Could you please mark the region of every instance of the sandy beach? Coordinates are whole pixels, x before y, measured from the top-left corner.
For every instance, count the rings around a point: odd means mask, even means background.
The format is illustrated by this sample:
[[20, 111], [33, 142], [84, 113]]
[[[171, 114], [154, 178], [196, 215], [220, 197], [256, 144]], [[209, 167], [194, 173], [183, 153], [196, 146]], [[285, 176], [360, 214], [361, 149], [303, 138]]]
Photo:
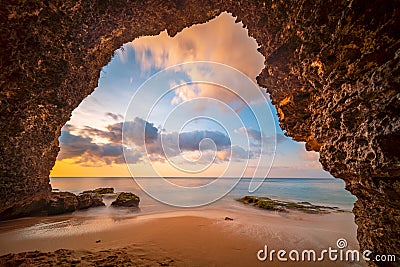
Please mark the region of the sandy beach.
[[[269, 249], [284, 249], [288, 252], [292, 250], [313, 249], [318, 252], [329, 247], [336, 248], [336, 239], [345, 238], [348, 244], [347, 249], [358, 249], [356, 238], [356, 227], [352, 213], [308, 214], [301, 212], [292, 212], [285, 214], [253, 209], [249, 207], [250, 212], [223, 210], [186, 210], [139, 216], [127, 219], [87, 218], [73, 225], [69, 216], [50, 218], [46, 224], [34, 223], [37, 218], [20, 220], [11, 227], [5, 223], [1, 224], [0, 243], [0, 255], [30, 251], [52, 252], [1, 256], [0, 264], [25, 262], [29, 265], [51, 265], [60, 264], [82, 266], [127, 266], [131, 265], [142, 266], [320, 266], [322, 262], [281, 262], [275, 258], [271, 263], [268, 259], [262, 262], [257, 259], [257, 252], [267, 245]], [[324, 266], [366, 266], [365, 262], [350, 263], [344, 262], [332, 262], [325, 259]], [[226, 221], [226, 217], [233, 219]]]

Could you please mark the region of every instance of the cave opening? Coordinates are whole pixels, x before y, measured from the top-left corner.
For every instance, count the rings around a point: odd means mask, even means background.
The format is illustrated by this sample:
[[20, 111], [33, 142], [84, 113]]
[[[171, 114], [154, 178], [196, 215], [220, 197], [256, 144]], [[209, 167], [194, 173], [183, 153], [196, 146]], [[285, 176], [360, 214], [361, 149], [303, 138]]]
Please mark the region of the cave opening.
[[[194, 25], [171, 37], [164, 31], [158, 35], [142, 37], [125, 44], [114, 52], [113, 58], [102, 70], [96, 90], [83, 101], [73, 112], [71, 118], [61, 130], [60, 143], [60, 152], [50, 175], [52, 187], [58, 190], [67, 190], [76, 193], [98, 187], [113, 186], [109, 180], [105, 185], [99, 180], [80, 179], [82, 186], [76, 186], [69, 177], [130, 177], [131, 174], [126, 166], [126, 160], [130, 160], [129, 164], [133, 164], [136, 172], [135, 176], [150, 176], [143, 169], [143, 159], [146, 151], [139, 147], [127, 158], [122, 149], [122, 130], [127, 108], [132, 97], [146, 80], [152, 77], [161, 70], [177, 64], [190, 61], [210, 61], [222, 63], [236, 68], [249, 77], [254, 83], [264, 67], [264, 57], [258, 52], [259, 44], [249, 35], [245, 26], [229, 13], [224, 12], [207, 23]], [[180, 172], [169, 166], [160, 150], [152, 148], [151, 159], [162, 177], [218, 177], [226, 169], [231, 153], [218, 136], [230, 136], [223, 124], [229, 124], [228, 114], [221, 116], [219, 124], [209, 119], [197, 117], [199, 110], [210, 109], [212, 113], [224, 112], [219, 109], [212, 110], [206, 103], [195, 105], [184, 112], [191, 114], [192, 119], [183, 126], [171, 125], [170, 129], [163, 128], [163, 115], [168, 114], [182, 103], [191, 101], [196, 98], [209, 98], [223, 102], [239, 113], [239, 117], [244, 121], [244, 126], [230, 129], [233, 134], [250, 140], [251, 146], [243, 150], [244, 144], [239, 141], [235, 149], [252, 157], [256, 154], [261, 131], [265, 131], [267, 138], [275, 137], [276, 147], [272, 167], [261, 163], [261, 168], [270, 168], [268, 177], [277, 178], [318, 178], [322, 180], [314, 187], [307, 183], [296, 185], [301, 193], [282, 190], [283, 198], [291, 199], [324, 194], [317, 189], [328, 187], [332, 180], [330, 174], [323, 170], [318, 160], [318, 153], [305, 151], [304, 143], [294, 141], [285, 135], [279, 124], [276, 110], [264, 88], [257, 88], [265, 97], [266, 101], [255, 105], [268, 105], [272, 113], [270, 124], [274, 129], [261, 129], [248, 107], [242, 106], [248, 104], [240, 102], [234, 94], [216, 87], [200, 87], [192, 84], [177, 88], [165, 95], [149, 118], [137, 106], [138, 113], [134, 121], [134, 128], [144, 124], [153, 127], [155, 131], [169, 137], [179, 131], [183, 132], [187, 139], [182, 157], [190, 162], [185, 169], [199, 168], [190, 166], [203, 166], [199, 160], [200, 155], [211, 158], [214, 163], [203, 172]], [[350, 210], [355, 198], [344, 190], [344, 182], [337, 180], [331, 186], [338, 195], [326, 191], [341, 205]], [[198, 139], [200, 132], [204, 137], [205, 131], [208, 138], [212, 139], [218, 148], [215, 154], [200, 151]], [[169, 83], [173, 85], [200, 74], [184, 70], [168, 77]], [[237, 165], [237, 174], [247, 178], [254, 174], [255, 161], [242, 173], [239, 166], [244, 162], [240, 159], [230, 164]], [[185, 186], [185, 181], [177, 180], [173, 182]], [[196, 181], [196, 185], [208, 183]], [[311, 197], [305, 200], [316, 200]], [[115, 178], [114, 183], [119, 184]]]

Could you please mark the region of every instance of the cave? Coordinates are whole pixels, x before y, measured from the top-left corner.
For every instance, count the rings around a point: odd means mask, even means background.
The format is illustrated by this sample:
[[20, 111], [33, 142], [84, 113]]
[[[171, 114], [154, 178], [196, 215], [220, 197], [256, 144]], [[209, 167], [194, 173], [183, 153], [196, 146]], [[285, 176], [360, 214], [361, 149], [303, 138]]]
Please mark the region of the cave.
[[186, 1], [182, 0], [160, 1], [99, 0], [95, 1], [27, 1], [9, 1], [0, 7], [1, 41], [2, 50], [0, 60], [1, 146], [0, 219], [9, 219], [28, 215], [40, 210], [50, 196], [49, 174], [55, 162], [59, 150], [58, 141], [61, 128], [69, 119], [73, 110], [96, 88], [101, 69], [109, 62], [115, 50], [123, 44], [141, 36], [156, 35], [165, 30], [173, 36], [186, 27], [208, 21], [227, 10], [248, 28], [249, 35], [256, 39], [265, 58], [265, 68], [257, 79], [260, 86], [267, 88], [278, 111], [282, 129], [296, 141], [306, 142], [306, 149], [319, 152], [323, 168], [346, 182], [346, 189], [358, 198], [353, 210], [358, 227], [357, 236], [361, 250], [370, 250], [377, 254], [400, 254], [400, 161], [399, 156], [400, 138], [400, 10], [398, 1], [331, 0], [323, 1], [292, 0], [248, 1]]

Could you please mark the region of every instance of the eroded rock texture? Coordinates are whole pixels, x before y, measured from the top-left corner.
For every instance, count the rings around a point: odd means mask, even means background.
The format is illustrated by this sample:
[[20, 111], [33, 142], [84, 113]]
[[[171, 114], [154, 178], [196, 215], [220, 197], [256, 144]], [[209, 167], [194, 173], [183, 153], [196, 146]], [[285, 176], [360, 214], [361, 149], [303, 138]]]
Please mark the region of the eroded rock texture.
[[399, 177], [400, 173], [399, 151], [400, 139], [399, 99], [400, 15], [399, 1], [332, 0], [320, 1], [297, 0], [241, 1], [198, 0], [152, 1], [107, 0], [87, 1], [40, 1], [27, 0], [23, 1], [2, 1], [0, 8], [1, 44], [0, 69], [0, 114], [1, 118], [0, 141], [1, 168], [0, 205], [1, 218], [10, 218], [27, 214], [40, 209], [51, 195], [48, 176], [57, 156], [59, 130], [68, 120], [73, 109], [96, 87], [101, 67], [108, 63], [114, 51], [124, 43], [144, 35], [154, 35], [165, 29], [172, 35], [190, 25], [205, 22], [224, 11], [230, 12], [247, 26], [250, 34], [261, 46], [260, 50], [266, 58], [266, 67], [258, 79], [260, 85], [267, 88], [278, 110], [282, 128], [297, 141], [306, 141], [306, 149], [320, 151], [320, 160], [324, 168], [335, 176], [344, 179], [348, 189], [359, 198], [354, 208], [361, 249], [371, 249], [376, 253], [398, 253], [400, 229], [399, 213], [400, 201]]

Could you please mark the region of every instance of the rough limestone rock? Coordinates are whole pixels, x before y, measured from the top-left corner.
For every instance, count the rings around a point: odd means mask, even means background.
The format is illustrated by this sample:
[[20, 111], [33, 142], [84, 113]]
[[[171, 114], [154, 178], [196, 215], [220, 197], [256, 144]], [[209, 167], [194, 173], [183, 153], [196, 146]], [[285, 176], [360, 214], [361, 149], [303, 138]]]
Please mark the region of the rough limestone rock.
[[87, 209], [93, 207], [105, 206], [105, 204], [103, 201], [102, 196], [98, 193], [85, 193], [85, 192], [78, 195], [77, 196], [78, 203], [77, 208], [78, 210], [83, 209]]
[[160, 266], [176, 266], [177, 259], [173, 259], [169, 256], [159, 256], [151, 258], [144, 258], [142, 253], [134, 246], [123, 247], [125, 248], [111, 249], [105, 249], [98, 251], [79, 250], [59, 249], [54, 251], [46, 252], [35, 251], [29, 252], [23, 252], [16, 254], [11, 253], [0, 256], [0, 266], [83, 266], [87, 267], [104, 266], [151, 266], [155, 265]]
[[78, 200], [75, 194], [68, 192], [52, 192], [49, 201], [47, 205], [47, 211], [48, 215], [55, 215], [67, 213], [72, 212], [76, 210], [78, 206]]
[[315, 205], [305, 201], [301, 202], [291, 202], [273, 199], [267, 197], [259, 196], [245, 196], [236, 200], [242, 203], [254, 206], [263, 209], [272, 211], [285, 212], [289, 212], [289, 210], [294, 210], [303, 212], [307, 213], [318, 214], [323, 214], [335, 212], [347, 212], [344, 210], [340, 209], [337, 207], [325, 206], [319, 205]]
[[137, 207], [139, 206], [140, 198], [136, 195], [130, 192], [121, 192], [118, 196], [116, 200], [111, 203], [112, 206], [127, 207]]
[[97, 193], [82, 193], [78, 195], [68, 192], [52, 192], [51, 197], [48, 201], [46, 208], [47, 215], [56, 215], [73, 212], [73, 211], [93, 207], [105, 206], [101, 195]]
[[97, 189], [85, 191], [82, 193], [97, 193], [101, 195], [114, 194], [114, 188], [97, 188]]
[[322, 166], [334, 176], [345, 180], [347, 189], [358, 198], [353, 210], [358, 226], [358, 238], [362, 250], [367, 249], [383, 254], [400, 253], [400, 188], [399, 184], [400, 170], [399, 152], [400, 142], [400, 72], [399, 68], [400, 52], [400, 4], [398, 0], [326, 0], [322, 1], [300, 0], [246, 0], [242, 1], [198, 0], [157, 0], [153, 1], [105, 0], [89, 1], [83, 0], [21, 1], [11, 0], [0, 4], [0, 41], [1, 45], [0, 64], [0, 218], [4, 219], [28, 214], [39, 210], [50, 197], [49, 173], [57, 156], [60, 130], [80, 102], [96, 87], [101, 68], [108, 63], [115, 50], [124, 43], [144, 35], [155, 35], [166, 29], [171, 36], [186, 27], [207, 21], [224, 11], [230, 12], [246, 25], [250, 35], [256, 39], [265, 58], [266, 67], [258, 79], [259, 84], [267, 89], [278, 111], [281, 126], [294, 140], [306, 142], [306, 149], [319, 152]]

